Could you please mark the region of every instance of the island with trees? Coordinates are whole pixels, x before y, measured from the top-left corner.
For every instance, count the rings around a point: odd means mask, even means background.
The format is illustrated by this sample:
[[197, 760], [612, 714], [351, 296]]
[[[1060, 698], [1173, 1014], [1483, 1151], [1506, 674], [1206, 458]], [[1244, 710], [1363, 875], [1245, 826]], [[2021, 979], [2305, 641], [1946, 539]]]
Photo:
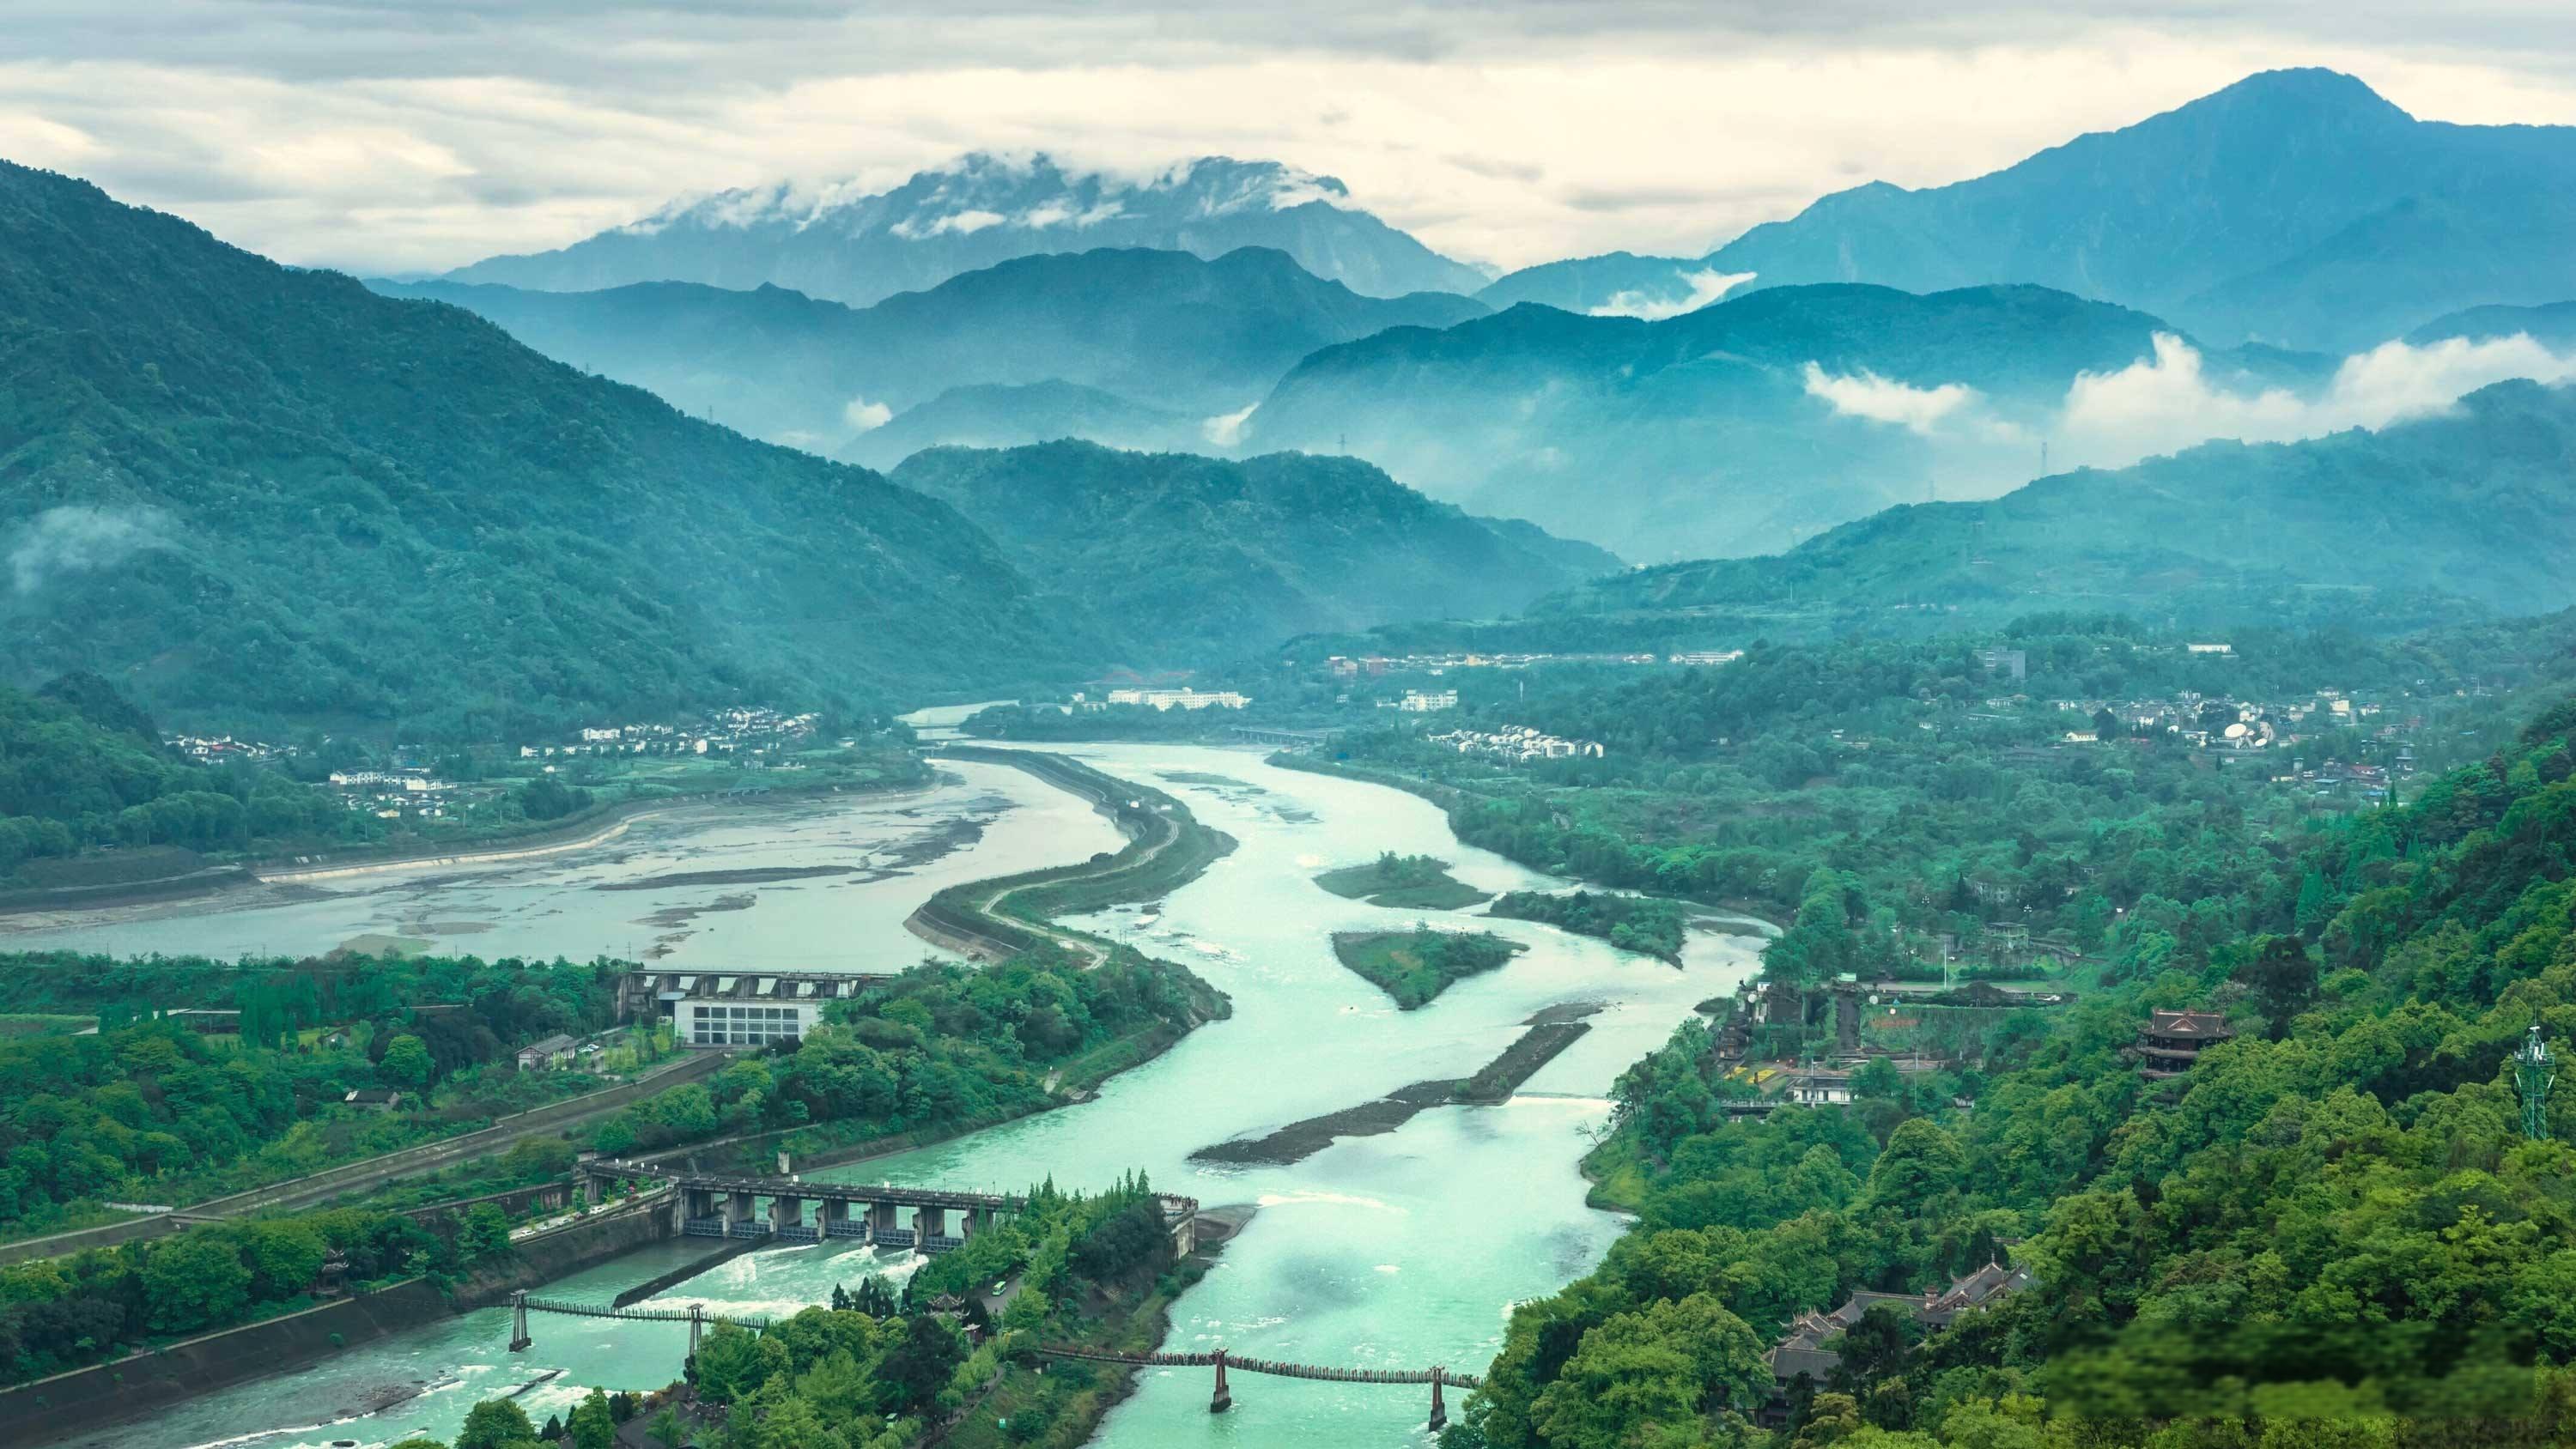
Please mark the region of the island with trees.
[[1500, 968], [1528, 946], [1487, 932], [1449, 932], [1418, 925], [1407, 931], [1334, 933], [1333, 944], [1337, 958], [1349, 969], [1383, 989], [1404, 1010], [1414, 1010], [1428, 1004], [1457, 981]]
[[1335, 895], [1383, 907], [1408, 910], [1461, 909], [1491, 900], [1491, 894], [1455, 880], [1447, 862], [1428, 855], [1401, 856], [1389, 850], [1370, 863], [1331, 870], [1316, 877], [1316, 884]]

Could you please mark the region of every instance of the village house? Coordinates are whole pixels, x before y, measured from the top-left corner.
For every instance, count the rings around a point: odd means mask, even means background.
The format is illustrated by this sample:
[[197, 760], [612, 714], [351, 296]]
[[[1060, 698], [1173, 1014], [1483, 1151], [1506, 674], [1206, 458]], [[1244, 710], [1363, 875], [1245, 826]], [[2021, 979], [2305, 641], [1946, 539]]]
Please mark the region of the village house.
[[572, 1061], [576, 1044], [573, 1037], [555, 1033], [516, 1052], [517, 1069], [521, 1071], [536, 1071], [561, 1069]]
[[1789, 1321], [1783, 1336], [1765, 1356], [1774, 1379], [1773, 1396], [1756, 1418], [1768, 1428], [1786, 1423], [1789, 1396], [1800, 1377], [1819, 1389], [1831, 1383], [1842, 1357], [1831, 1345], [1876, 1306], [1887, 1305], [1907, 1314], [1925, 1334], [1951, 1327], [1959, 1317], [2029, 1287], [2032, 1281], [2029, 1269], [1993, 1261], [1942, 1288], [1917, 1295], [1860, 1291], [1829, 1312], [1808, 1312]]

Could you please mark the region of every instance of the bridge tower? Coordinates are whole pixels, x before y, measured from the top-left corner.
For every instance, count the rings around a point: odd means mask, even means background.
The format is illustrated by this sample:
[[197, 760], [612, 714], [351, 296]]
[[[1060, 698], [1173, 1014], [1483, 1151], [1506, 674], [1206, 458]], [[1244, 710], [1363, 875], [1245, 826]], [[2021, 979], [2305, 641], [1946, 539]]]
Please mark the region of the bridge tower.
[[1226, 1371], [1227, 1351], [1221, 1347], [1214, 1352], [1214, 1389], [1210, 1410], [1213, 1415], [1227, 1412], [1232, 1406]]
[[1448, 1422], [1443, 1401], [1442, 1389], [1445, 1370], [1442, 1366], [1434, 1366], [1430, 1373], [1431, 1396], [1430, 1414], [1427, 1427], [1435, 1433], [1445, 1428]]
[[508, 1347], [510, 1352], [523, 1352], [533, 1344], [528, 1325], [527, 1293], [523, 1290], [513, 1292], [513, 1331]]
[[704, 1322], [704, 1305], [700, 1303], [691, 1303], [689, 1312], [688, 1354], [693, 1358], [699, 1350]]

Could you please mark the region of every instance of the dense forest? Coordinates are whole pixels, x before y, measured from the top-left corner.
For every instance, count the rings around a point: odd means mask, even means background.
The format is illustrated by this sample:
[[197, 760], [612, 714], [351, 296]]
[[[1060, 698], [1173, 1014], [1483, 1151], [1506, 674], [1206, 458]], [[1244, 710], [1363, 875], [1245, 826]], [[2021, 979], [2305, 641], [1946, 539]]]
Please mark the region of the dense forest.
[[893, 481], [946, 501], [998, 540], [1023, 572], [1114, 621], [1149, 663], [1252, 656], [1294, 635], [1363, 628], [1390, 620], [1504, 614], [1619, 565], [1600, 549], [1551, 537], [1526, 524], [1481, 519], [1425, 497], [1357, 458], [1272, 454], [1237, 462], [1182, 454], [1121, 452], [1086, 442], [1062, 441], [1006, 450], [934, 449], [913, 455], [892, 473]]
[[5, 883], [29, 861], [62, 858], [100, 847], [174, 847], [194, 851], [232, 851], [283, 838], [364, 839], [378, 823], [279, 773], [246, 765], [206, 770], [169, 754], [148, 720], [91, 676], [66, 676], [33, 695], [0, 685], [0, 883]]
[[[518, 1074], [509, 1052], [553, 1032], [604, 1027], [613, 1013], [613, 966], [459, 958], [346, 958], [242, 965], [189, 957], [122, 960], [57, 953], [0, 955], [1, 999], [12, 1012], [97, 1015], [98, 1034], [0, 1039], [0, 1231], [17, 1237], [93, 1213], [103, 1200], [185, 1203], [440, 1137], [587, 1084], [578, 1074]], [[182, 1007], [239, 1010], [238, 1031], [212, 1036], [164, 1013]], [[350, 1090], [383, 1087], [403, 1092], [416, 1106], [401, 1112], [369, 1112], [342, 1104]]]
[[[2036, 1287], [1918, 1343], [1891, 1321], [1849, 1329], [1836, 1379], [1798, 1401], [1783, 1441], [1877, 1449], [1954, 1444], [2395, 1443], [2431, 1431], [2390, 1417], [2520, 1419], [2486, 1442], [2548, 1442], [2576, 1409], [2576, 1387], [2550, 1367], [2576, 1354], [2565, 1288], [2576, 1116], [2559, 1103], [2539, 1140], [2525, 1140], [2508, 1059], [2535, 1024], [2559, 1042], [2576, 1029], [2576, 950], [2568, 862], [2576, 815], [2575, 702], [2542, 713], [2507, 750], [2434, 780], [2411, 805], [2322, 820], [2269, 858], [2236, 929], [2165, 948], [2053, 1029], [2007, 1018], [1958, 1077], [1908, 1086], [1887, 1075], [1853, 1109], [1781, 1110], [1755, 1123], [1726, 1120], [1705, 1025], [1691, 1025], [1619, 1082], [1618, 1144], [1645, 1167], [1641, 1221], [1593, 1276], [1515, 1313], [1509, 1339], [1456, 1444], [1584, 1446], [1724, 1440], [1768, 1392], [1760, 1351], [1776, 1323], [1864, 1288], [1914, 1292], [2009, 1249]], [[2173, 1088], [2160, 1091], [2125, 1053], [2149, 1007], [2224, 1009], [2240, 1030]], [[1865, 898], [1800, 920], [1801, 929], [1866, 936]], [[2107, 947], [2119, 956], [2165, 923], [2118, 924]], [[2322, 1440], [2270, 1419], [2343, 1418]]]

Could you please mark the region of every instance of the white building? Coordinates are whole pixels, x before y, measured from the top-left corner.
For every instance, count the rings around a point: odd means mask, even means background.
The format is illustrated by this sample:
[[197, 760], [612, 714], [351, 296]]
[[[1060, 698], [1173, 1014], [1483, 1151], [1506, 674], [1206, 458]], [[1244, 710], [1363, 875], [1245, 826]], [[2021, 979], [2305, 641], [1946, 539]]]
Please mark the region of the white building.
[[1110, 704], [1140, 705], [1166, 711], [1175, 707], [1188, 710], [1216, 707], [1241, 710], [1251, 702], [1248, 697], [1237, 692], [1200, 692], [1187, 688], [1175, 690], [1138, 689], [1112, 690], [1107, 697]]
[[1455, 689], [1434, 692], [1417, 690], [1406, 690], [1397, 706], [1400, 711], [1417, 713], [1441, 711], [1456, 708], [1459, 695]]
[[690, 1047], [731, 1046], [764, 1047], [777, 1040], [804, 1037], [822, 1020], [821, 1000], [731, 999], [691, 998], [674, 1003], [675, 1028], [679, 1042]]

